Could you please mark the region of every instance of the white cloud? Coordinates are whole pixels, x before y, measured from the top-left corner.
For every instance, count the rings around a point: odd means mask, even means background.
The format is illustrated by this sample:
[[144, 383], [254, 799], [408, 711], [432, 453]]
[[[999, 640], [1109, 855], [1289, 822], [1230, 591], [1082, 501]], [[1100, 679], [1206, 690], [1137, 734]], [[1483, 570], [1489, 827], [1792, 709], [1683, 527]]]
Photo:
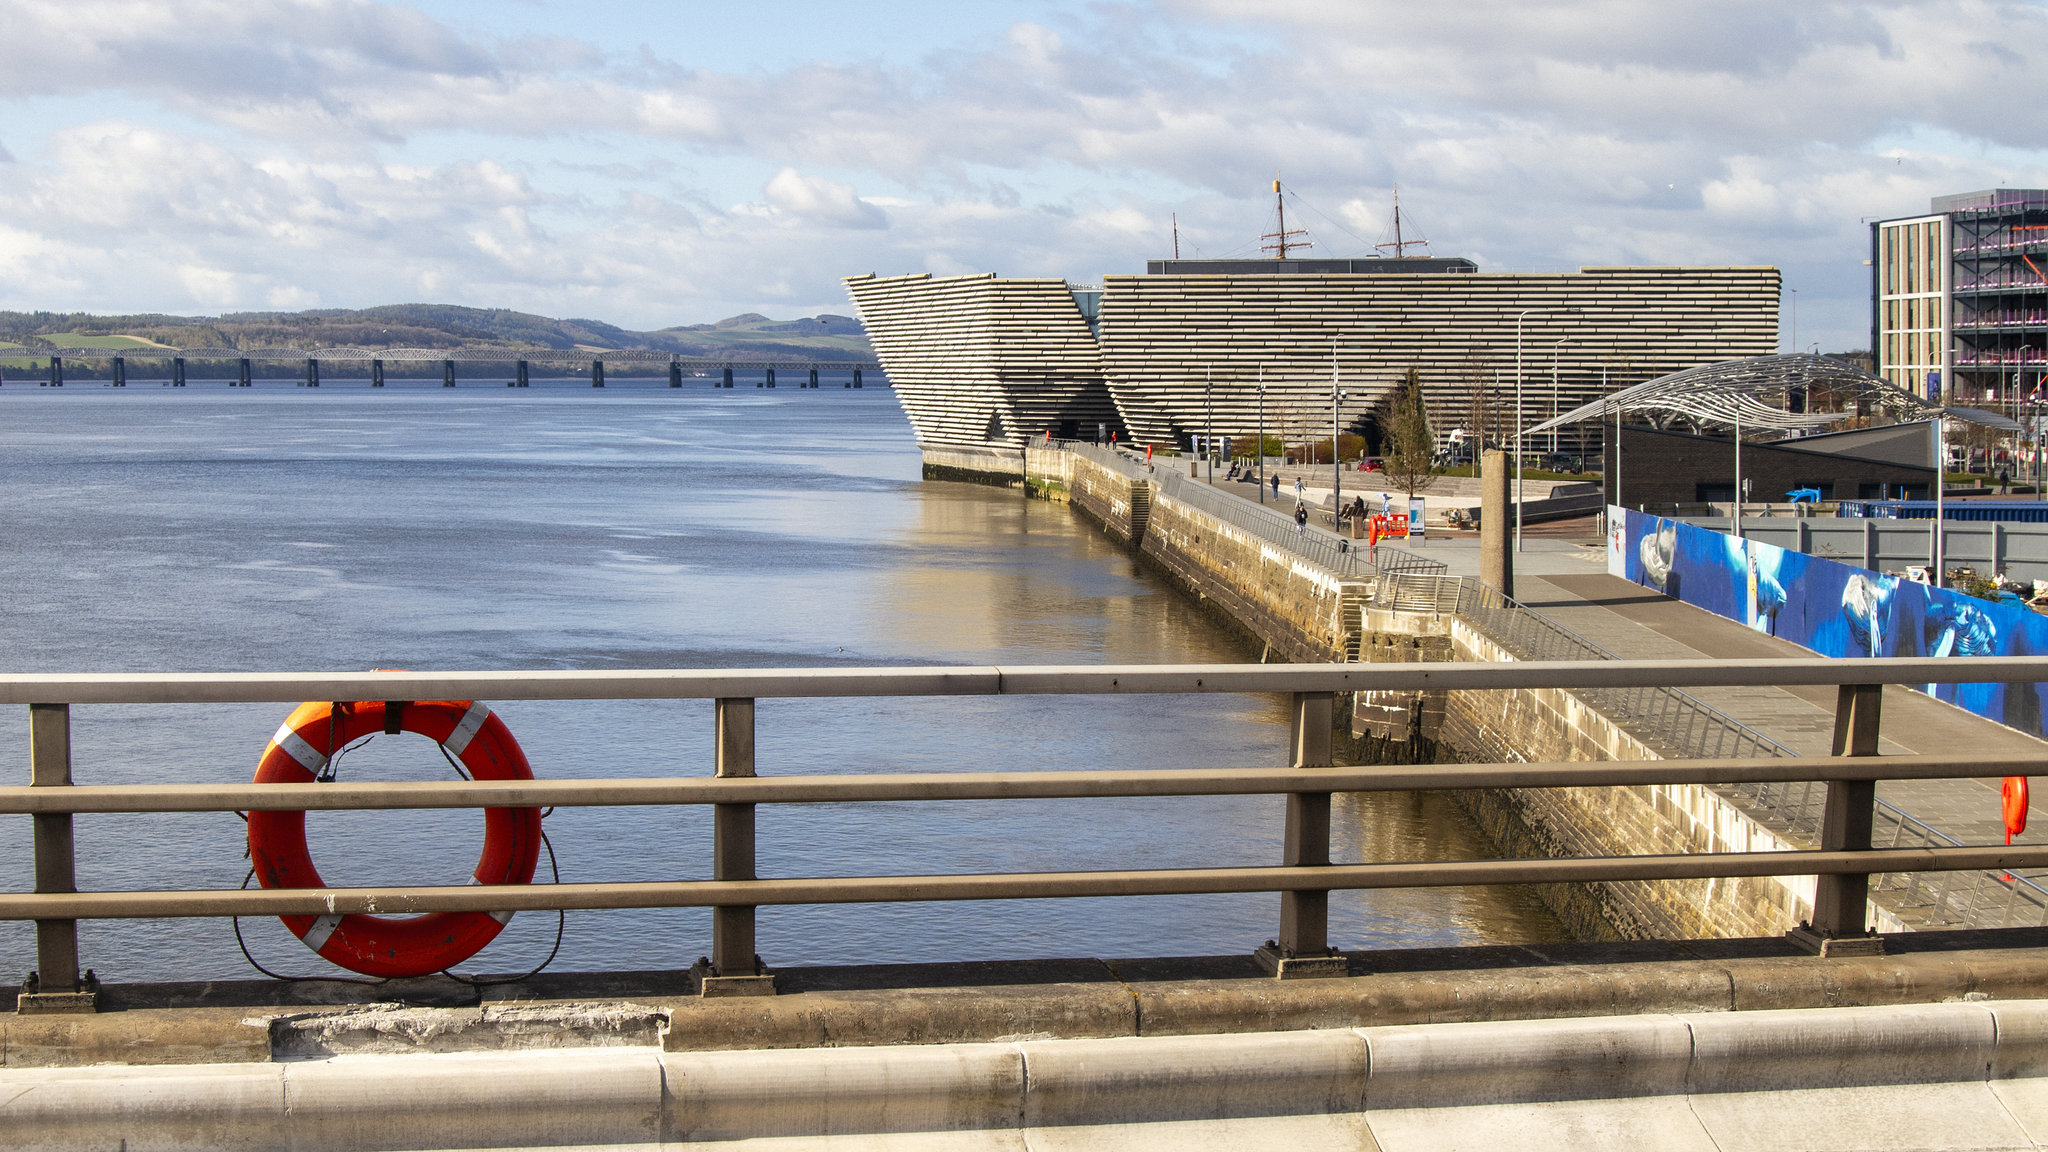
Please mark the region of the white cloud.
[[888, 227], [888, 217], [879, 207], [859, 198], [852, 186], [803, 175], [793, 168], [785, 167], [767, 182], [765, 192], [770, 202], [785, 212], [844, 228], [875, 229]]
[[1267, 181], [1282, 172], [1322, 252], [1370, 250], [1399, 181], [1406, 219], [1445, 252], [1521, 268], [1632, 261], [1782, 264], [1809, 311], [1839, 313], [1830, 341], [1861, 343], [1863, 217], [1920, 211], [1929, 195], [1973, 187], [2048, 184], [2048, 112], [2035, 93], [2048, 67], [2048, 8], [2019, 0], [1875, 2], [1727, 0], [1411, 3], [1382, 0], [1173, 0], [1089, 8], [904, 63], [855, 55], [725, 73], [665, 64], [660, 43], [625, 59], [581, 41], [520, 33], [518, 9], [501, 9], [504, 37], [459, 32], [408, 6], [356, 0], [204, 0], [191, 4], [0, 0], [0, 22], [18, 49], [0, 80], [0, 101], [61, 112], [118, 94], [123, 109], [9, 133], [17, 158], [0, 190], [0, 269], [38, 268], [0, 288], [6, 307], [209, 308], [258, 305], [294, 291], [325, 305], [362, 305], [418, 294], [653, 325], [753, 310], [845, 309], [835, 278], [850, 271], [980, 270], [1090, 278], [1163, 253], [1177, 212], [1185, 251], [1253, 251], [1268, 222]]

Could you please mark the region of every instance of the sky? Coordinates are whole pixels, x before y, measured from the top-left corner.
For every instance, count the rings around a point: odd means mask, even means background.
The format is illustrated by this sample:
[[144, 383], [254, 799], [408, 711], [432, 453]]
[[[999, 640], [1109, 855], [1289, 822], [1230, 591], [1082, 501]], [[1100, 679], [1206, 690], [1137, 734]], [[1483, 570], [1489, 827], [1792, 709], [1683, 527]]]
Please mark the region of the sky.
[[1406, 236], [1494, 271], [1554, 271], [1609, 264], [1770, 264], [1785, 270], [1784, 346], [1844, 350], [1868, 345], [1867, 220], [1925, 212], [1929, 196], [1994, 187], [2048, 187], [2048, 4], [2038, 0], [1915, 0], [1909, 3], [1467, 0], [1205, 0], [829, 3], [276, 0], [0, 0], [0, 309], [193, 314], [429, 301], [593, 318], [644, 330], [758, 311], [776, 318], [853, 311], [838, 278], [863, 272], [1051, 276], [1091, 282], [1172, 253], [1176, 219], [1182, 255], [1254, 256], [1273, 223], [1273, 179], [1288, 188], [1288, 227], [1306, 228], [1314, 256], [1369, 256], [1386, 239], [1397, 186]]

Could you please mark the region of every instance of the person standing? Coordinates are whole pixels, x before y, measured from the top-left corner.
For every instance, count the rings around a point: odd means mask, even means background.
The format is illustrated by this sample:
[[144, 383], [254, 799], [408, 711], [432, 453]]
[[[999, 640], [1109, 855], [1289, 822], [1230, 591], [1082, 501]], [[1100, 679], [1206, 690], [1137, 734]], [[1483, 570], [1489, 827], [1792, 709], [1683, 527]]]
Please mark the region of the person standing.
[[1280, 479], [1279, 474], [1275, 473], [1270, 476], [1270, 485], [1274, 499], [1277, 500], [1280, 492]]

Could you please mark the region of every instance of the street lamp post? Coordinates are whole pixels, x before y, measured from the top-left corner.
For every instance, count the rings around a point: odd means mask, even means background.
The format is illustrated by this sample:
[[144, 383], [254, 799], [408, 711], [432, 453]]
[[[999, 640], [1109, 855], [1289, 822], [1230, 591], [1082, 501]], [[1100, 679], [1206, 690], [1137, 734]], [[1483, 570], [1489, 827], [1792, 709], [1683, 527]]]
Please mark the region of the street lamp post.
[[1263, 377], [1263, 365], [1260, 365], [1257, 393], [1258, 471], [1259, 501], [1265, 503], [1266, 483], [1265, 458], [1263, 428], [1263, 403], [1265, 388]]
[[1516, 365], [1516, 429], [1514, 459], [1515, 477], [1514, 501], [1515, 507], [1514, 551], [1523, 551], [1523, 518], [1522, 514], [1523, 496], [1523, 382], [1522, 329], [1523, 321], [1528, 315], [1543, 312], [1577, 313], [1582, 310], [1576, 306], [1560, 308], [1529, 308], [1518, 313], [1516, 319], [1515, 361]]
[[1558, 415], [1559, 405], [1559, 376], [1558, 359], [1562, 344], [1568, 341], [1569, 337], [1559, 337], [1553, 344], [1553, 364], [1552, 368], [1553, 400], [1551, 418], [1553, 425], [1550, 431], [1550, 455], [1557, 455], [1560, 441], [1557, 428], [1554, 423]]
[[1213, 485], [1214, 475], [1214, 436], [1212, 382], [1212, 370], [1205, 365], [1205, 418], [1206, 428], [1203, 451], [1208, 483]]
[[1340, 408], [1342, 395], [1337, 341], [1332, 340], [1333, 443], [1333, 517], [1341, 508], [1341, 460], [1340, 445], [1341, 431]]

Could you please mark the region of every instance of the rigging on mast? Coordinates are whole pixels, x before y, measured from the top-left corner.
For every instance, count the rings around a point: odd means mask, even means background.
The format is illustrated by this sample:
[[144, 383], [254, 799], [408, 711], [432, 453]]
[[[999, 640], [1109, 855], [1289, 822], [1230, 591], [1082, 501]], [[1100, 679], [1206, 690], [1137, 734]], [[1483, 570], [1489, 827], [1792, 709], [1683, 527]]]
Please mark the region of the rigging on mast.
[[1392, 227], [1394, 235], [1394, 241], [1378, 243], [1374, 247], [1379, 250], [1393, 249], [1393, 256], [1397, 259], [1409, 258], [1406, 251], [1408, 247], [1417, 246], [1428, 247], [1428, 239], [1407, 240], [1403, 238], [1401, 213], [1399, 200], [1398, 183], [1393, 190], [1393, 208]]
[[1262, 235], [1260, 239], [1274, 242], [1261, 245], [1261, 251], [1274, 251], [1276, 260], [1287, 260], [1289, 248], [1306, 248], [1314, 246], [1307, 240], [1291, 240], [1290, 237], [1307, 235], [1306, 230], [1290, 230], [1286, 228], [1284, 212], [1284, 199], [1280, 180], [1276, 178], [1272, 185], [1276, 200], [1277, 231]]

